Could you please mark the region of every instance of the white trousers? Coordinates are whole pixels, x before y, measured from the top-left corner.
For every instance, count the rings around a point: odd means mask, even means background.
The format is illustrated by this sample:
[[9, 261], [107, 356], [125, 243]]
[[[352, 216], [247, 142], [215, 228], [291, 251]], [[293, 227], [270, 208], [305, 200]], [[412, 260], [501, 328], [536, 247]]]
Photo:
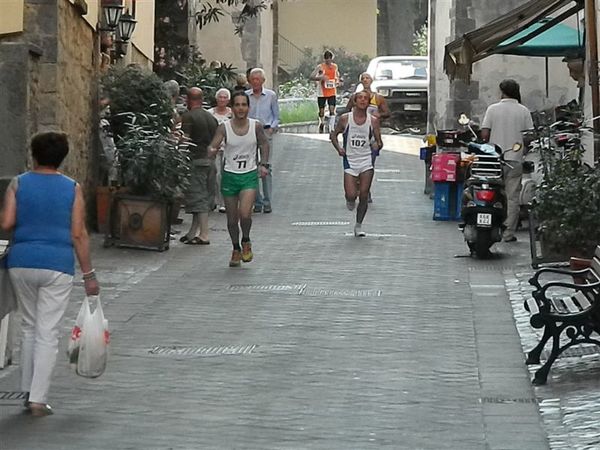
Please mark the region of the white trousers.
[[60, 326], [61, 321], [67, 308], [73, 281], [73, 276], [60, 272], [42, 269], [10, 268], [9, 273], [17, 295], [19, 307], [22, 315], [21, 372], [21, 390], [29, 393], [29, 401], [36, 403], [46, 403], [51, 379], [57, 357]]
[[523, 171], [521, 162], [513, 161], [506, 161], [513, 167], [504, 166], [503, 170], [504, 172], [505, 190], [507, 198], [507, 217], [504, 223], [506, 227], [504, 234], [504, 238], [514, 237], [516, 231], [519, 219], [520, 208], [519, 199], [521, 188], [522, 175]]

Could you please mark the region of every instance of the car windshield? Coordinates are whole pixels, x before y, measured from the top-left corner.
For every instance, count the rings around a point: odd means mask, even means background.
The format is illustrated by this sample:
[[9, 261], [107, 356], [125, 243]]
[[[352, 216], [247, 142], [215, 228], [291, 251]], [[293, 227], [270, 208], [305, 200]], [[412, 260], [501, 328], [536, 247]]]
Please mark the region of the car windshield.
[[385, 60], [387, 61], [382, 61], [377, 64], [374, 80], [391, 80], [414, 79], [427, 79], [427, 68], [428, 62], [425, 60]]

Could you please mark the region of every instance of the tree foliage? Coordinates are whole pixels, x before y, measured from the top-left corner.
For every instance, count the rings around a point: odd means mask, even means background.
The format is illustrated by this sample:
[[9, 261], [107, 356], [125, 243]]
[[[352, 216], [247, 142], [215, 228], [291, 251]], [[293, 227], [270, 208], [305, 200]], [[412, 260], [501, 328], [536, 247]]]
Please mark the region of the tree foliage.
[[421, 26], [421, 28], [414, 34], [413, 45], [413, 54], [417, 56], [428, 56], [428, 24], [426, 23]]
[[234, 17], [235, 23], [235, 31], [237, 35], [242, 32], [244, 23], [250, 18], [258, 16], [262, 10], [266, 9], [267, 5], [267, 0], [212, 0], [215, 2], [205, 1], [200, 1], [198, 10], [194, 13], [197, 26], [201, 29], [208, 24], [212, 22], [218, 22], [225, 14], [224, 7], [233, 8], [241, 8]]
[[204, 98], [206, 104], [215, 105], [215, 95], [217, 90], [224, 87], [231, 89], [237, 74], [235, 67], [222, 63], [217, 67], [210, 67], [202, 57], [196, 57], [192, 62], [183, 66], [181, 72], [177, 72], [177, 78], [180, 83], [188, 87], [198, 87], [203, 90]]

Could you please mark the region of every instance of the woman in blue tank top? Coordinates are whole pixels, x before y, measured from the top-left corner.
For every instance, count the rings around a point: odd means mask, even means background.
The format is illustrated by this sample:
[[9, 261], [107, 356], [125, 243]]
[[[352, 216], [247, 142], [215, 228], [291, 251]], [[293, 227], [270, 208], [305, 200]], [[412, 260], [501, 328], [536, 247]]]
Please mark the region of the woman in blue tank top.
[[89, 237], [85, 226], [84, 201], [81, 187], [73, 180], [59, 173], [58, 168], [68, 153], [69, 147], [66, 133], [46, 132], [35, 135], [30, 143], [34, 169], [15, 178], [11, 182], [5, 194], [4, 209], [0, 224], [5, 231], [12, 231], [13, 235], [7, 261], [10, 277], [17, 295], [19, 307], [22, 315], [21, 374], [21, 390], [27, 393], [26, 407], [35, 417], [52, 414], [47, 398], [51, 377], [56, 361], [61, 320], [67, 307], [75, 270], [74, 261], [76, 255], [82, 271], [86, 295], [98, 295], [99, 287], [91, 262], [89, 248]]

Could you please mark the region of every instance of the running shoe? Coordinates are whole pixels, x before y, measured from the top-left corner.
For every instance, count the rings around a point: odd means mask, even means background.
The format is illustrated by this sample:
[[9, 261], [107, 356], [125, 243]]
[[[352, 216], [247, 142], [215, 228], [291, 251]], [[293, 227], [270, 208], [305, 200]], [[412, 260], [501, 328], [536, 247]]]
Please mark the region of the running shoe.
[[354, 228], [354, 233], [355, 237], [366, 237], [366, 233], [362, 230], [362, 225], [357, 223]]
[[226, 207], [224, 206], [220, 206], [218, 209], [219, 212], [221, 213], [225, 213], [226, 211]]
[[346, 204], [346, 206], [349, 211], [353, 211], [355, 208], [355, 200], [349, 201], [347, 199]]
[[229, 267], [239, 267], [241, 264], [242, 257], [242, 253], [238, 250], [233, 250], [232, 252], [231, 259], [229, 263]]
[[252, 248], [251, 242], [247, 241], [249, 242], [242, 242], [242, 251], [241, 258], [243, 262], [248, 262], [252, 261], [253, 257]]

